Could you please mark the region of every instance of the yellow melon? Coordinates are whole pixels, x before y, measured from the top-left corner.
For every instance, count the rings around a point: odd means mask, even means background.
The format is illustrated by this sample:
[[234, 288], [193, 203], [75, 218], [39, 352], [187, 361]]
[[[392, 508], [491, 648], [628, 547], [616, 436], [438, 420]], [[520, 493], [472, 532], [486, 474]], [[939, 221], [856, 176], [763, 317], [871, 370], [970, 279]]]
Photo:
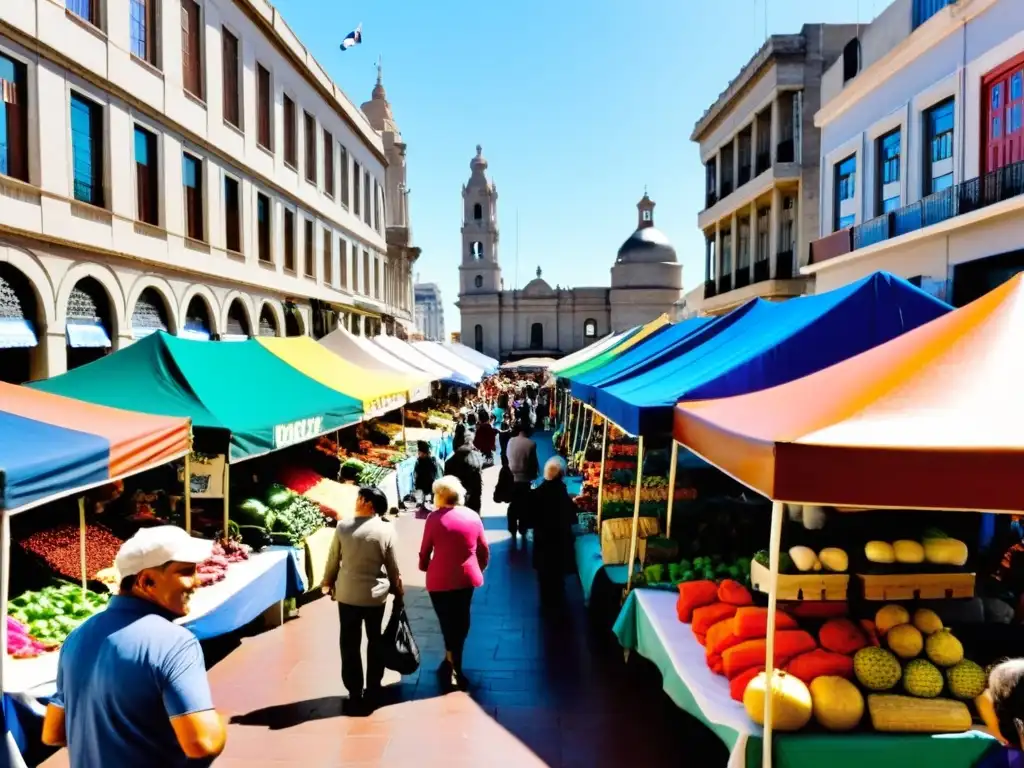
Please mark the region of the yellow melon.
[[[779, 731], [798, 731], [810, 721], [813, 711], [812, 696], [806, 685], [800, 679], [779, 670], [773, 670], [771, 689], [773, 729]], [[766, 673], [760, 672], [746, 687], [743, 699], [744, 706], [752, 721], [763, 727], [765, 697], [768, 686]]]
[[855, 685], [847, 679], [836, 676], [822, 676], [813, 680], [809, 689], [812, 697], [814, 718], [823, 727], [831, 731], [848, 731], [856, 727], [863, 717], [865, 706], [863, 697]]

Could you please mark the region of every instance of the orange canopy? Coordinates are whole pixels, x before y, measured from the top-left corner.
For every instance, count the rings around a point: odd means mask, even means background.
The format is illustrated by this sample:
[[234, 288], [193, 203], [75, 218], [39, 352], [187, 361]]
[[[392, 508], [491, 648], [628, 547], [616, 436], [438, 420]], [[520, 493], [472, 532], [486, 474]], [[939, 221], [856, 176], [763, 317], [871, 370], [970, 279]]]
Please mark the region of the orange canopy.
[[1024, 511], [1024, 395], [1024, 276], [1018, 275], [977, 301], [864, 353], [819, 372], [778, 387], [736, 397], [677, 404], [673, 434], [677, 441], [751, 488], [776, 501], [855, 507], [921, 508], [1008, 511]]

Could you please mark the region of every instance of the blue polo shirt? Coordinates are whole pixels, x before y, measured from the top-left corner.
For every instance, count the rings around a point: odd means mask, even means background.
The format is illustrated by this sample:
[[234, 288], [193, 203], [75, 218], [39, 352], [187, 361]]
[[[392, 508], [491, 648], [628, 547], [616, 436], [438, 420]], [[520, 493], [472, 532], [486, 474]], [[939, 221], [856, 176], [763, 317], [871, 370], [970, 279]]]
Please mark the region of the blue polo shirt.
[[60, 650], [56, 692], [53, 703], [64, 708], [71, 768], [185, 767], [201, 764], [186, 758], [171, 727], [170, 718], [214, 708], [202, 650], [197, 638], [188, 630], [173, 623], [173, 617], [155, 604], [130, 596], [114, 596], [105, 611], [88, 619], [71, 633]]

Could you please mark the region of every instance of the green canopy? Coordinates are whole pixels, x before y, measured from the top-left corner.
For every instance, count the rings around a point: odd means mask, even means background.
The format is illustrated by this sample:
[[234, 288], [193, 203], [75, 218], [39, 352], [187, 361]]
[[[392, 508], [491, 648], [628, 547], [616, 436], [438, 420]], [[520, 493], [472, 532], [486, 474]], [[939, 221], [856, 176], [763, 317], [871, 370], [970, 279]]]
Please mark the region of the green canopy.
[[231, 461], [238, 461], [292, 445], [362, 420], [362, 402], [310, 379], [255, 342], [220, 342], [185, 340], [160, 331], [95, 362], [56, 377], [31, 384], [33, 388], [93, 403], [144, 413], [191, 418], [194, 428], [219, 430], [229, 433]]
[[670, 325], [667, 315], [663, 314], [649, 323], [632, 330], [623, 335], [616, 343], [595, 356], [586, 359], [557, 373], [558, 378], [572, 380], [590, 371], [604, 366], [647, 338], [658, 333]]

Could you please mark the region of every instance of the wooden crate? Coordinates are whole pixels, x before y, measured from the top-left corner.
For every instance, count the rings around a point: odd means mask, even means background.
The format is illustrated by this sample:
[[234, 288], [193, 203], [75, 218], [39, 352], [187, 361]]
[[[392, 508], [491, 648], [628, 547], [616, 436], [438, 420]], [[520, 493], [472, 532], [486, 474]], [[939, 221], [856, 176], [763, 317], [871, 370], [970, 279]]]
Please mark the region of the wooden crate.
[[864, 599], [877, 601], [928, 599], [970, 598], [974, 596], [975, 582], [975, 573], [928, 573], [917, 574], [857, 575], [863, 586]]
[[[817, 572], [798, 575], [779, 574], [777, 598], [781, 600], [810, 601], [846, 601], [850, 575]], [[770, 570], [754, 560], [751, 564], [751, 584], [754, 589], [767, 594], [770, 586]]]

